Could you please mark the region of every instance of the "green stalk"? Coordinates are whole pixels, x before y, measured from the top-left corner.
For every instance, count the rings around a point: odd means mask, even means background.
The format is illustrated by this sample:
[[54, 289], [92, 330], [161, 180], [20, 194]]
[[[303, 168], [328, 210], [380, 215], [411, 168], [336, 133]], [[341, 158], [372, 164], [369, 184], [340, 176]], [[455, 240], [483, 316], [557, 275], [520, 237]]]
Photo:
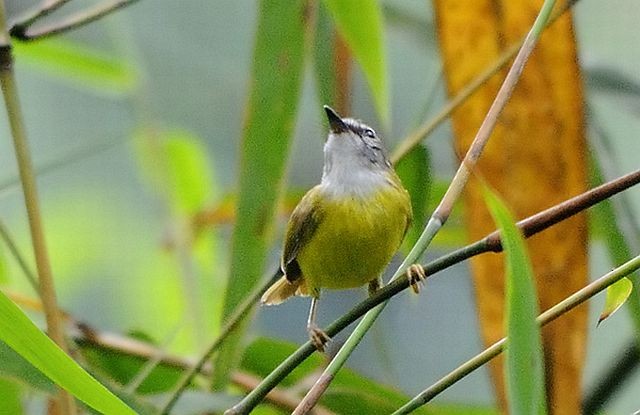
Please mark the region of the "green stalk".
[[[397, 410], [393, 415], [407, 414], [417, 409], [457, 382], [501, 353], [504, 349], [508, 338], [503, 338], [444, 377], [419, 394], [406, 404]], [[563, 315], [629, 274], [640, 268], [640, 255], [639, 255], [598, 279], [565, 299], [540, 315], [537, 319], [538, 325], [543, 326]]]
[[[493, 102], [471, 145], [442, 200], [432, 215], [419, 239], [401, 265], [393, 275], [391, 282], [403, 275], [408, 267], [419, 259], [439, 230], [446, 222], [455, 203], [458, 199], [472, 172], [497, 122], [499, 115], [508, 101], [514, 89], [527, 61], [547, 23], [552, 10], [555, 4], [555, 0], [545, 0], [542, 7]], [[386, 300], [366, 315], [304, 398], [294, 413], [298, 415], [306, 414], [316, 404], [335, 376], [383, 310], [386, 304]]]
[[[50, 263], [45, 241], [34, 174], [27, 141], [27, 137], [18, 97], [17, 88], [13, 71], [13, 63], [11, 52], [10, 38], [6, 30], [6, 21], [4, 7], [4, 1], [0, 1], [0, 82], [14, 145], [28, 218], [32, 242], [39, 280], [39, 293], [42, 300], [49, 335], [52, 339], [62, 350], [67, 351], [63, 328], [59, 313]], [[71, 415], [76, 413], [75, 402], [70, 394], [60, 388], [58, 403], [61, 413]]]

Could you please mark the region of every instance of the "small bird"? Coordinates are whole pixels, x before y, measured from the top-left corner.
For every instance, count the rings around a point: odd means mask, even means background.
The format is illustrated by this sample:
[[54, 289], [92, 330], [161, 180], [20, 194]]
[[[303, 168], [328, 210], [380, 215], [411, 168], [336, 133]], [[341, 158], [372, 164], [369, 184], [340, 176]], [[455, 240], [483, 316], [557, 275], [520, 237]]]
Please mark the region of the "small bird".
[[[316, 325], [316, 314], [321, 288], [342, 289], [358, 287], [368, 283], [369, 295], [373, 294], [382, 284], [380, 275], [399, 247], [412, 220], [410, 197], [393, 168], [381, 139], [372, 128], [353, 118], [342, 118], [330, 107], [324, 106], [330, 129], [324, 148], [324, 167], [321, 183], [307, 192], [294, 210], [288, 222], [279, 272], [282, 276], [260, 298], [263, 305], [277, 305], [294, 295], [311, 296], [311, 305], [307, 325], [310, 341], [322, 352], [329, 336]], [[406, 272], [417, 293], [417, 282], [424, 279], [424, 270], [415, 264]]]

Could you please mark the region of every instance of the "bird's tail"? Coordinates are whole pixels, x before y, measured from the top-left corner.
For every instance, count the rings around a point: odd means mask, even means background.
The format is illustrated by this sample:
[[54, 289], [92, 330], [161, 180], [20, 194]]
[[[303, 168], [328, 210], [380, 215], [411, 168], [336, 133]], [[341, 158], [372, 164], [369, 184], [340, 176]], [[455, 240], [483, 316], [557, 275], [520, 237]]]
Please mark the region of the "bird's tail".
[[283, 276], [268, 288], [261, 298], [261, 304], [266, 305], [276, 305], [281, 303], [290, 297], [297, 294], [301, 294], [304, 287], [301, 287], [303, 279], [299, 279], [295, 281], [291, 282], [285, 277]]

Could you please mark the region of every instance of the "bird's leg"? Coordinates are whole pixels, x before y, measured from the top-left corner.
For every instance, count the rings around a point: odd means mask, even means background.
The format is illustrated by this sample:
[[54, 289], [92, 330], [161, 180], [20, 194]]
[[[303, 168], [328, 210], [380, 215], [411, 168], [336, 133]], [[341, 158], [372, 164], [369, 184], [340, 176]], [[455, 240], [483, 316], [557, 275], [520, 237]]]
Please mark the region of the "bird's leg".
[[310, 340], [317, 349], [322, 352], [324, 351], [324, 345], [332, 339], [321, 329], [317, 325], [315, 321], [316, 319], [317, 306], [318, 302], [318, 297], [312, 297], [310, 310], [308, 319], [307, 328]]
[[406, 272], [407, 277], [409, 280], [411, 286], [414, 293], [419, 294], [420, 292], [420, 285], [423, 284], [426, 279], [426, 273], [423, 267], [419, 264], [414, 264], [409, 266]]
[[370, 297], [373, 295], [381, 288], [382, 284], [382, 280], [379, 276], [377, 278], [370, 281], [368, 285], [368, 293]]

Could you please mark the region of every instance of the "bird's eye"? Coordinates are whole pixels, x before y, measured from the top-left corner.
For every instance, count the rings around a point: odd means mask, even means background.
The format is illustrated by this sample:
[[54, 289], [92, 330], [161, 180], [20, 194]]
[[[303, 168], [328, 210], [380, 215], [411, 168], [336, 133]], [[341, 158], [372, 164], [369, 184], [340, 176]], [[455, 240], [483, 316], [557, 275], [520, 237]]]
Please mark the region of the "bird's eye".
[[365, 130], [364, 133], [367, 137], [374, 138], [375, 136], [375, 131], [372, 129], [369, 128]]

